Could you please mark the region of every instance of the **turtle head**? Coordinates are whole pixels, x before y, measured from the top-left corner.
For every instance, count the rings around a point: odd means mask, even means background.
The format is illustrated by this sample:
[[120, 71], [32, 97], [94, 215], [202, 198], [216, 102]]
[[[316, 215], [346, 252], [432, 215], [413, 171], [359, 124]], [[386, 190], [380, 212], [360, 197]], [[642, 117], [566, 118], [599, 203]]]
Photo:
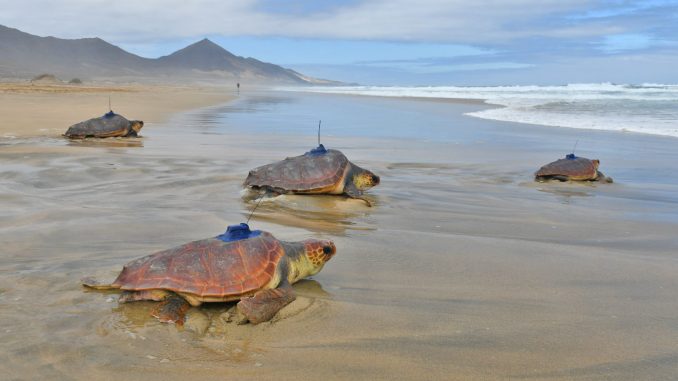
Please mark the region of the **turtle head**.
[[312, 275], [320, 271], [326, 262], [330, 260], [336, 254], [336, 246], [331, 240], [319, 240], [311, 239], [304, 241], [305, 255], [308, 260], [312, 265], [315, 270]]
[[598, 159], [594, 159], [592, 160], [591, 160], [595, 169], [597, 170], [599, 166], [599, 161]]
[[326, 240], [309, 239], [294, 245], [301, 244], [301, 247], [297, 246], [296, 253], [291, 256], [291, 265], [292, 267], [289, 281], [293, 283], [308, 276], [315, 275], [323, 268], [324, 264], [332, 258], [336, 252], [336, 246], [332, 241]]
[[365, 190], [375, 186], [380, 183], [380, 177], [367, 170], [361, 169], [355, 173], [352, 180], [357, 189], [361, 190]]
[[141, 130], [145, 122], [137, 120], [132, 120], [134, 121], [130, 121], [130, 128], [136, 132], [137, 133]]

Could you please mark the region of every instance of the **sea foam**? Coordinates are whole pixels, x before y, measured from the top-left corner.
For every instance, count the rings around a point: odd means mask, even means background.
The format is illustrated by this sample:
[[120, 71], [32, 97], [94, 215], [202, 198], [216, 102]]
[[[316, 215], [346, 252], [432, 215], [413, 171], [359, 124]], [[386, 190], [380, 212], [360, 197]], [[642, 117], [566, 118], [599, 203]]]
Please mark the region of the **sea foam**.
[[[477, 87], [445, 86], [415, 87], [387, 87], [365, 86], [321, 87], [304, 88], [303, 91], [374, 96], [461, 99], [473, 99], [482, 100], [491, 105], [503, 106], [466, 114], [480, 118], [550, 126], [619, 131], [637, 132], [678, 137], [678, 85], [650, 84], [630, 85], [606, 83], [584, 83], [558, 86], [499, 86]], [[285, 90], [301, 90], [298, 88], [286, 88]]]

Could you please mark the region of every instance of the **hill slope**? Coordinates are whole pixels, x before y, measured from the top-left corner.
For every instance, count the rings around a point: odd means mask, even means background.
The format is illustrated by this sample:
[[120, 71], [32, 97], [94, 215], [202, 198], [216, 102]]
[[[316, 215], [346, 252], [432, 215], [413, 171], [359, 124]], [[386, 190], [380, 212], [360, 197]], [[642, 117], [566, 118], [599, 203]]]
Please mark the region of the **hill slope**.
[[155, 59], [144, 58], [128, 52], [99, 38], [67, 39], [35, 36], [18, 30], [0, 25], [0, 77], [21, 78], [31, 78], [42, 73], [51, 73], [63, 79], [78, 78], [88, 79], [172, 81], [178, 81], [229, 79], [243, 81], [295, 84], [332, 83], [332, 82], [307, 77], [292, 70], [254, 59], [237, 56], [209, 40], [204, 39], [166, 56]]

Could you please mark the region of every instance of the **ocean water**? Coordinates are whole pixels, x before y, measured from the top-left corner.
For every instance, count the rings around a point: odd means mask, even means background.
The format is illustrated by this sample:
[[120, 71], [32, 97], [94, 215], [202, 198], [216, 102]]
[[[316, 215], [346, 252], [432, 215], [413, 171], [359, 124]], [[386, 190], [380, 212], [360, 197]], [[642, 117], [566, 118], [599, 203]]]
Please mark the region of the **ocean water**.
[[[603, 83], [599, 84], [571, 84], [559, 86], [517, 86], [471, 87], [444, 86], [432, 87], [390, 87], [358, 86], [305, 88], [301, 91], [392, 97], [413, 97], [484, 100], [488, 104], [502, 106], [479, 111], [471, 112], [466, 115], [487, 119], [561, 127], [633, 132], [678, 137], [678, 85], [652, 84], [635, 85]], [[290, 88], [284, 90], [300, 90]]]

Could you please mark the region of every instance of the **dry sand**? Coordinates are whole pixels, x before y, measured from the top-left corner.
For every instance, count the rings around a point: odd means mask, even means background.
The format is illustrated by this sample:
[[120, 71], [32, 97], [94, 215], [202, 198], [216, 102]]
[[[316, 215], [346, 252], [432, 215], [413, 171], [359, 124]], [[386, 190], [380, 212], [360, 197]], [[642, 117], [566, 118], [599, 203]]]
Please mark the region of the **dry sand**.
[[[147, 380], [151, 379], [326, 380], [675, 380], [678, 376], [678, 264], [676, 260], [676, 155], [674, 141], [633, 135], [548, 129], [472, 119], [461, 115], [482, 105], [315, 95], [301, 96], [265, 93], [248, 95], [228, 104], [177, 115], [127, 146], [124, 139], [70, 141], [52, 137], [0, 140], [0, 362], [0, 378], [11, 380]], [[77, 281], [86, 274], [111, 279], [127, 261], [156, 251], [221, 233], [227, 225], [243, 221], [253, 204], [240, 198], [242, 180], [250, 168], [307, 151], [314, 139], [288, 132], [298, 124], [310, 123], [319, 113], [328, 121], [323, 143], [346, 153], [352, 161], [381, 175], [382, 183], [368, 193], [375, 207], [339, 197], [284, 196], [261, 203], [250, 225], [272, 232], [280, 239], [330, 238], [336, 242], [338, 253], [314, 279], [295, 284], [299, 298], [270, 322], [255, 326], [237, 326], [222, 319], [228, 306], [219, 304], [193, 309], [185, 330], [159, 323], [148, 315], [154, 304], [143, 302], [118, 305], [115, 293], [84, 292]], [[538, 165], [553, 158], [561, 141], [571, 142], [585, 134], [584, 147], [596, 150], [604, 172], [617, 180], [616, 184], [535, 184], [530, 176]], [[419, 138], [381, 138], [363, 135], [373, 125], [394, 136], [416, 130]], [[332, 136], [332, 128], [355, 129]]]
[[205, 87], [146, 85], [85, 85], [10, 83], [0, 83], [0, 114], [3, 120], [0, 124], [0, 137], [51, 136], [63, 134], [70, 125], [101, 115], [108, 111], [110, 95], [112, 110], [130, 119], [142, 120], [150, 125], [165, 121], [177, 112], [221, 103], [234, 98], [235, 94], [232, 90], [218, 87]]

